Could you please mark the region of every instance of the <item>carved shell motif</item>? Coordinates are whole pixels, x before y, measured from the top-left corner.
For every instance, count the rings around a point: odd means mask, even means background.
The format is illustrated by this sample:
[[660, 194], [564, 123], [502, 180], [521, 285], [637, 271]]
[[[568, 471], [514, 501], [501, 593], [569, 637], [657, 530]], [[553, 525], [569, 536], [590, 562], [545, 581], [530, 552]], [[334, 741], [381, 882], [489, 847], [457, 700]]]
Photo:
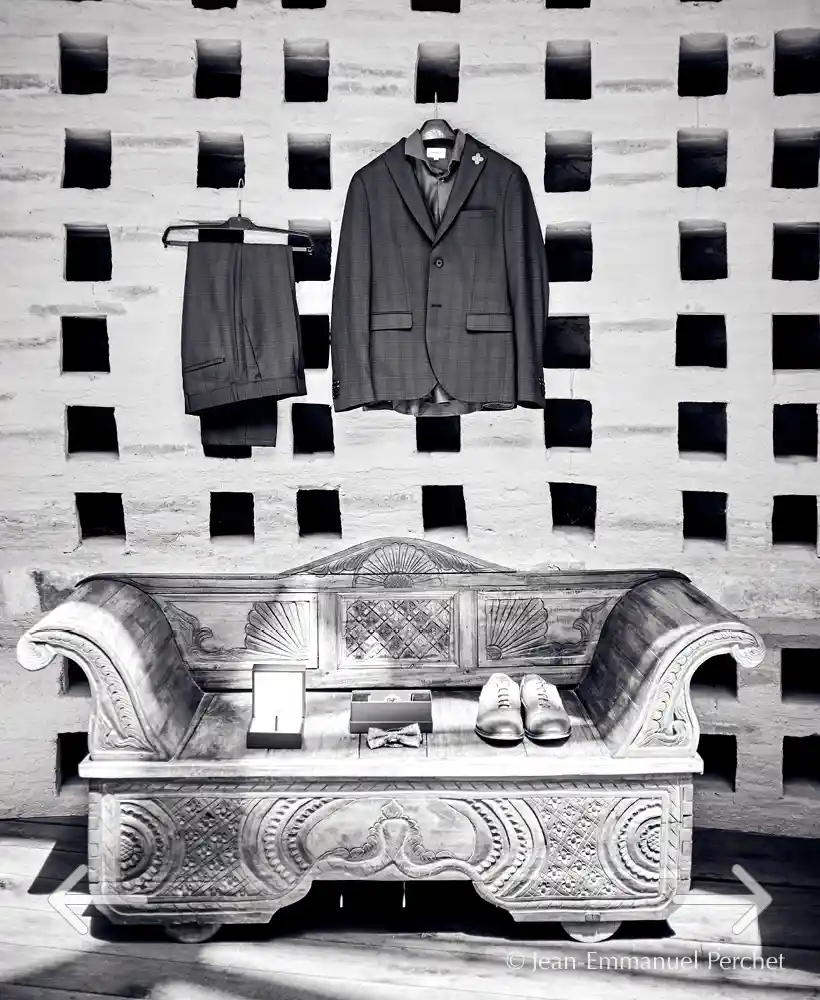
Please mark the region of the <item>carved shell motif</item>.
[[425, 584], [438, 581], [438, 568], [425, 550], [412, 544], [400, 542], [383, 546], [371, 554], [362, 564], [357, 573], [357, 582], [364, 582], [387, 588], [412, 588], [417, 581], [417, 577], [423, 576]]
[[500, 599], [488, 600], [486, 604], [486, 651], [488, 659], [495, 660], [528, 655], [543, 645], [547, 634], [548, 622], [548, 613], [542, 599]]
[[245, 631], [245, 644], [247, 649], [266, 653], [279, 660], [296, 661], [305, 661], [309, 656], [310, 634], [310, 603], [304, 600], [298, 601], [256, 602], [248, 615]]

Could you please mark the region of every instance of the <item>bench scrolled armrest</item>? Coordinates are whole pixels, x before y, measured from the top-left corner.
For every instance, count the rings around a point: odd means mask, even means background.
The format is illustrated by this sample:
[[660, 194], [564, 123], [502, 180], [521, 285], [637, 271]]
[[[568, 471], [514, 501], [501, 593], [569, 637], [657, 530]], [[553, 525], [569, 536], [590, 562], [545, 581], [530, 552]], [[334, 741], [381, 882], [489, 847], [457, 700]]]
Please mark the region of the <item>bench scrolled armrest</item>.
[[732, 654], [739, 666], [751, 667], [761, 663], [765, 650], [762, 639], [753, 629], [702, 592], [684, 577], [660, 577], [637, 584], [613, 607], [604, 624], [590, 667], [576, 693], [615, 757], [686, 755], [696, 753], [700, 732], [690, 695], [690, 681], [697, 667], [707, 659], [718, 654]]
[[165, 614], [153, 598], [126, 580], [98, 577], [82, 582], [66, 601], [54, 608], [20, 638], [17, 648], [18, 662], [28, 670], [45, 668], [59, 653], [77, 662], [88, 677], [92, 695], [92, 713], [89, 728], [89, 753], [92, 759], [123, 759], [168, 760], [178, 751], [202, 701], [203, 693], [191, 676], [180, 653]]

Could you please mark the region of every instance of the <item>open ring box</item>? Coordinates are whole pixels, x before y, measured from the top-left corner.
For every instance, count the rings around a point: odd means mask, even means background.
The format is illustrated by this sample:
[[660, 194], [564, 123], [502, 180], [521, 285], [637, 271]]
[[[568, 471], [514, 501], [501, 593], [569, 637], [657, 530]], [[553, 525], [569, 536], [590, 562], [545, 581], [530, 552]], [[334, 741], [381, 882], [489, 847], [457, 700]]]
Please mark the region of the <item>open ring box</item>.
[[303, 740], [305, 713], [305, 668], [294, 664], [266, 664], [252, 665], [252, 718], [247, 734], [247, 747], [257, 749], [301, 749]]

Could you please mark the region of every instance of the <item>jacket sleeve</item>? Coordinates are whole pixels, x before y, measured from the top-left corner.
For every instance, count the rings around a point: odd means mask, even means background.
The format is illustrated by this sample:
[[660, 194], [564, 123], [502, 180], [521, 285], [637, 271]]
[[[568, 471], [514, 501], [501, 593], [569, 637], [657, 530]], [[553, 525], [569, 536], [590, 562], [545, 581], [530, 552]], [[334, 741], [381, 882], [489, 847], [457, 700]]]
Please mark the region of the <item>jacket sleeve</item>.
[[334, 407], [336, 411], [348, 410], [376, 400], [372, 379], [370, 355], [370, 304], [371, 258], [369, 206], [364, 184], [359, 174], [355, 174], [349, 186], [344, 207], [335, 265], [331, 315], [331, 345]]
[[544, 391], [543, 357], [549, 301], [549, 291], [545, 245], [530, 185], [524, 172], [519, 168], [513, 172], [507, 186], [504, 203], [504, 234], [507, 280], [513, 316], [516, 357], [516, 384], [518, 405], [528, 407], [541, 407], [545, 406]]

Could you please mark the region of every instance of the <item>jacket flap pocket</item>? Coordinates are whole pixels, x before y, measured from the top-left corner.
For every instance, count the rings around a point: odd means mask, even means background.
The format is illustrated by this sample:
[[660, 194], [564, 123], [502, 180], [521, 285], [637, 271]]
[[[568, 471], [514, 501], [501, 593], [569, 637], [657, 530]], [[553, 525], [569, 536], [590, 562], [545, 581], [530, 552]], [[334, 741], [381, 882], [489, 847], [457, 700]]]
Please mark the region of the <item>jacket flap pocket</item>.
[[382, 312], [371, 314], [371, 319], [370, 324], [372, 330], [411, 329], [413, 324], [412, 312]]
[[468, 313], [466, 319], [466, 327], [468, 331], [477, 332], [513, 332], [513, 316], [509, 313]]

